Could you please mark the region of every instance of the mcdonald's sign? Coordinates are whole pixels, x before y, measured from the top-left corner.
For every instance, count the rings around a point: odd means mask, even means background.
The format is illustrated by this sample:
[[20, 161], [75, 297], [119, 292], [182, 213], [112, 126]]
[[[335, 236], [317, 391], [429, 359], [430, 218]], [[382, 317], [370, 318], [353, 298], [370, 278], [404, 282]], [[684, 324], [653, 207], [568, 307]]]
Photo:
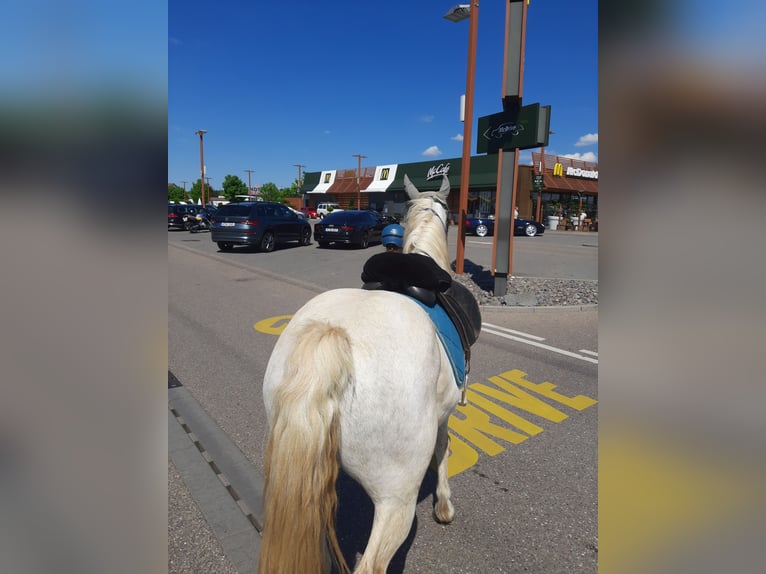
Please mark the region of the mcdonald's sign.
[[556, 176], [563, 176], [563, 165], [560, 163], [555, 163], [553, 169], [553, 175]]

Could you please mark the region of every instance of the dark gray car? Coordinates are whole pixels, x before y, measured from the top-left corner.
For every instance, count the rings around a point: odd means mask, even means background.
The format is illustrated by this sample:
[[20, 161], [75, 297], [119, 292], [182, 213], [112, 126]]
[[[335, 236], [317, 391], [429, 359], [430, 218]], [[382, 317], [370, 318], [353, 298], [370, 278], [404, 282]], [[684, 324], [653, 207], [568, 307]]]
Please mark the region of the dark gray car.
[[257, 246], [261, 251], [272, 252], [277, 243], [296, 241], [301, 245], [310, 245], [312, 233], [311, 224], [282, 204], [270, 202], [239, 202], [221, 206], [211, 220], [211, 238], [222, 251], [231, 251], [235, 245], [244, 245]]

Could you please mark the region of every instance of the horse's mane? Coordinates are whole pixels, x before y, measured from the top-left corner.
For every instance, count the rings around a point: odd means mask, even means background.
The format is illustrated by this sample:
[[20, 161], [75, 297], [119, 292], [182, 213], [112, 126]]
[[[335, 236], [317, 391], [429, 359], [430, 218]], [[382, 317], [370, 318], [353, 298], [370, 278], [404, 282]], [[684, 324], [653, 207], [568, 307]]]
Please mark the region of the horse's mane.
[[[403, 224], [405, 231], [403, 242], [403, 253], [420, 253], [430, 256], [440, 267], [449, 272], [451, 270], [444, 225], [444, 221], [434, 211], [435, 207], [433, 197], [436, 193], [424, 192], [421, 196], [408, 202], [408, 209]], [[448, 217], [445, 212], [443, 217]]]

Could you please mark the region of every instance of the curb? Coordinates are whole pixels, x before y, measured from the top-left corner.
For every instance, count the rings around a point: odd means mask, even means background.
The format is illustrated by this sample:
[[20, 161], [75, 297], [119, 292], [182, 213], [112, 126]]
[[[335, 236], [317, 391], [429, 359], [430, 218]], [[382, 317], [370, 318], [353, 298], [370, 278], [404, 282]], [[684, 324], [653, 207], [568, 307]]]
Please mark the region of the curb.
[[480, 305], [480, 312], [487, 310], [507, 312], [534, 313], [569, 312], [578, 312], [598, 310], [598, 304], [586, 304], [588, 305], [542, 306], [532, 306], [528, 307], [500, 305]]

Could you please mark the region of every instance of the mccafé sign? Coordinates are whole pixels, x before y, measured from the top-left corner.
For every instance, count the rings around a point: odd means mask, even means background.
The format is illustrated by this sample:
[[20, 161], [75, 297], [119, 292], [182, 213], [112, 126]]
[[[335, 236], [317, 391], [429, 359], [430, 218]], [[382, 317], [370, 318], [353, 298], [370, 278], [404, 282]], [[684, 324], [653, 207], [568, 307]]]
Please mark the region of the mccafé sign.
[[[568, 166], [566, 172], [566, 176], [579, 177], [590, 179], [598, 179], [598, 170], [589, 170]], [[564, 176], [562, 163], [555, 163], [553, 169], [553, 176]]]

